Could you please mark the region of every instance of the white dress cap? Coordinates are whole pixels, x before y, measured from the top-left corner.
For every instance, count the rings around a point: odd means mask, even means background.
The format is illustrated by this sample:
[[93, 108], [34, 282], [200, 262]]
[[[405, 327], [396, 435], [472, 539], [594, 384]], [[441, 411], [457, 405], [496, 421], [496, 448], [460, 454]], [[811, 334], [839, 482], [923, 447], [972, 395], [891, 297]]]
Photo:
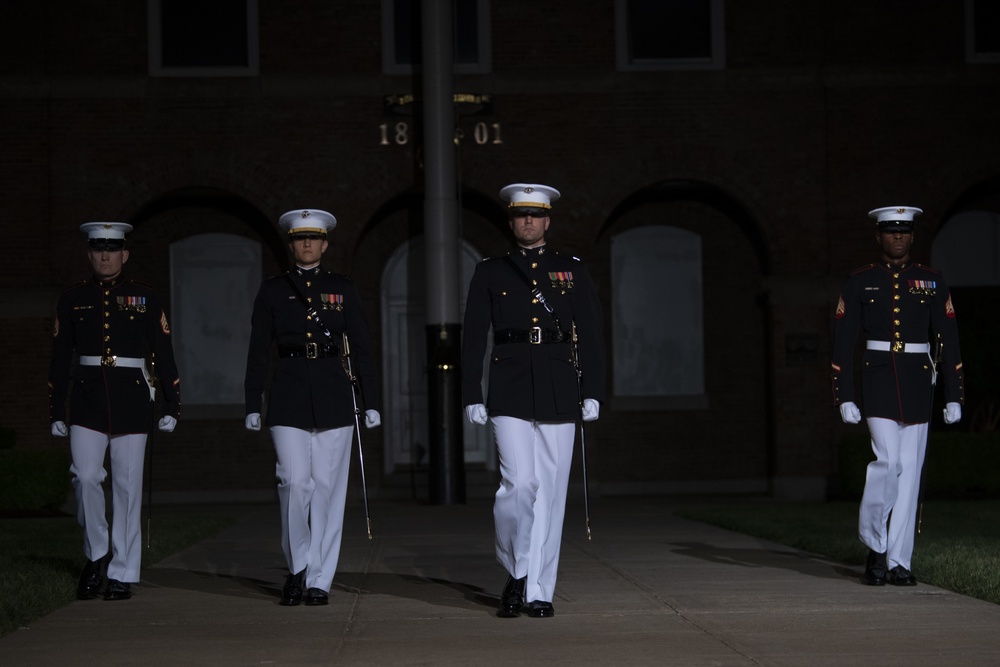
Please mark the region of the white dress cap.
[[501, 199], [508, 202], [508, 208], [524, 208], [551, 209], [551, 203], [560, 197], [560, 192], [554, 188], [545, 185], [535, 184], [516, 183], [505, 186], [500, 191], [499, 195]]
[[888, 206], [874, 209], [868, 212], [868, 216], [876, 219], [878, 226], [884, 226], [894, 222], [905, 223], [909, 223], [902, 226], [911, 226], [915, 216], [923, 213], [922, 209], [908, 206]]
[[80, 228], [88, 237], [91, 248], [110, 249], [119, 249], [124, 247], [125, 237], [128, 232], [132, 231], [133, 226], [127, 223], [119, 222], [90, 222], [82, 224]]
[[318, 209], [299, 209], [285, 212], [279, 219], [279, 227], [291, 236], [308, 234], [326, 236], [327, 232], [334, 229], [337, 221], [333, 215], [326, 211]]

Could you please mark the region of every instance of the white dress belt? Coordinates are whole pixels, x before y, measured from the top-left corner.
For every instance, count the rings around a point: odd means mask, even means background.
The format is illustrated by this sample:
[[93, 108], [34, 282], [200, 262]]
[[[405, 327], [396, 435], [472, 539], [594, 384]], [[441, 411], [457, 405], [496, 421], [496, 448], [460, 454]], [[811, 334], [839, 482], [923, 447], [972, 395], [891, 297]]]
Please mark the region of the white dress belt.
[[[927, 343], [900, 343], [901, 349], [897, 349], [896, 352], [911, 352], [919, 354], [928, 354], [931, 350], [931, 346]], [[893, 343], [886, 340], [869, 340], [867, 349], [879, 352], [892, 352]]]
[[[930, 347], [928, 343], [902, 343], [902, 350], [895, 350], [907, 353], [929, 353]], [[867, 350], [882, 351], [887, 352], [892, 351], [893, 343], [886, 341], [867, 340]]]
[[81, 355], [79, 359], [80, 366], [104, 366], [115, 367], [136, 368], [141, 369], [144, 378], [147, 383], [151, 401], [155, 401], [155, 387], [143, 358], [125, 357], [113, 355], [108, 357], [104, 357], [93, 355]]
[[143, 358], [112, 356], [105, 358], [100, 356], [90, 355], [81, 355], [79, 361], [80, 365], [87, 366], [99, 366], [103, 365], [115, 367], [140, 368], [144, 368], [145, 362]]

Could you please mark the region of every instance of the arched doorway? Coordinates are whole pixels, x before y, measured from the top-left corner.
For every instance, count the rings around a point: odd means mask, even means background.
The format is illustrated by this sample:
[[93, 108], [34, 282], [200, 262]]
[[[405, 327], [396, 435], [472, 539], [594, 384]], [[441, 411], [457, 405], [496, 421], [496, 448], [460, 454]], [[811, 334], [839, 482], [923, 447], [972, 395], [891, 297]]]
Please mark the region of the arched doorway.
[[[382, 326], [385, 445], [384, 470], [387, 475], [401, 469], [413, 470], [427, 465], [428, 426], [425, 323], [426, 325], [424, 251], [422, 237], [415, 237], [399, 245], [386, 263], [381, 279], [381, 308]], [[466, 464], [481, 465], [490, 471], [496, 468], [495, 447], [489, 430], [463, 422], [464, 455]], [[464, 314], [465, 300], [471, 278], [480, 256], [470, 244], [459, 240], [460, 313]]]
[[[610, 279], [602, 298], [609, 313], [606, 334], [610, 339], [611, 415], [629, 424], [629, 449], [598, 450], [597, 462], [608, 479], [623, 479], [621, 493], [637, 487], [667, 493], [716, 492], [764, 493], [771, 489], [776, 474], [770, 317], [764, 277], [770, 272], [768, 245], [756, 220], [734, 196], [713, 184], [683, 180], [655, 183], [622, 200], [605, 222], [599, 238], [597, 256], [610, 263], [605, 270]], [[605, 492], [617, 491], [613, 484], [604, 483]], [[819, 364], [815, 357], [802, 363]]]
[[[994, 342], [1000, 338], [1000, 318], [996, 313], [996, 304], [1000, 297], [1000, 214], [980, 203], [947, 218], [933, 240], [931, 265], [941, 272], [951, 291], [959, 323], [960, 342], [965, 372], [966, 408], [963, 423], [974, 431], [992, 431], [1000, 428], [1000, 392], [995, 387], [994, 379], [1000, 371], [1000, 355]], [[940, 419], [940, 409], [934, 409], [934, 419]], [[936, 392], [937, 401], [942, 402], [941, 392]]]
[[274, 498], [274, 454], [268, 434], [244, 429], [243, 383], [252, 304], [262, 278], [280, 273], [288, 266], [287, 249], [276, 225], [248, 199], [216, 187], [192, 186], [158, 193], [127, 220], [136, 227], [130, 237], [132, 277], [150, 284], [170, 305], [168, 314], [173, 332], [175, 354], [181, 375], [181, 417], [179, 427], [171, 434], [157, 434], [155, 448], [146, 448], [151, 460], [155, 449], [156, 465], [150, 467], [151, 484], [158, 502], [268, 501]]

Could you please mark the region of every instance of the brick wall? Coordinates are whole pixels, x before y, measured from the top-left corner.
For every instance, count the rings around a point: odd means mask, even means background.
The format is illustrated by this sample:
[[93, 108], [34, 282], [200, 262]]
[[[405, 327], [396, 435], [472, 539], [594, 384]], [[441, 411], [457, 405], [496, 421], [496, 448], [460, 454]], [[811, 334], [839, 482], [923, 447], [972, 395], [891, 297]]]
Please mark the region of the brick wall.
[[[842, 277], [875, 255], [867, 209], [899, 202], [925, 207], [914, 253], [924, 259], [947, 210], [967, 192], [998, 179], [1000, 66], [964, 64], [963, 3], [867, 3], [726, 3], [726, 68], [717, 71], [615, 72], [614, 2], [556, 2], [491, 2], [493, 72], [456, 76], [455, 91], [492, 94], [492, 115], [457, 117], [465, 136], [458, 151], [463, 202], [463, 236], [485, 255], [501, 253], [507, 242], [495, 192], [506, 182], [538, 180], [562, 189], [550, 241], [586, 259], [606, 301], [610, 296], [610, 237], [652, 216], [669, 218], [701, 234], [705, 253], [707, 410], [606, 410], [592, 429], [594, 476], [610, 488], [672, 488], [670, 484], [802, 477], [820, 481], [833, 470], [833, 444], [843, 429], [829, 400], [830, 317]], [[284, 251], [274, 225], [280, 212], [309, 205], [330, 209], [339, 219], [325, 263], [359, 282], [374, 340], [381, 341], [379, 283], [384, 265], [400, 243], [422, 231], [405, 207], [422, 191], [420, 131], [413, 116], [384, 114], [382, 96], [421, 92], [416, 78], [381, 74], [381, 6], [375, 2], [326, 3], [315, 0], [260, 4], [260, 76], [233, 78], [149, 78], [145, 4], [120, 0], [93, 7], [59, 0], [42, 5], [7, 3], [0, 12], [0, 178], [0, 223], [7, 238], [18, 240], [0, 268], [0, 319], [3, 408], [0, 424], [16, 429], [19, 446], [49, 447], [44, 376], [48, 361], [52, 309], [60, 289], [88, 274], [79, 224], [96, 219], [136, 219], [132, 268], [169, 298], [167, 243], [209, 230], [245, 234], [265, 244], [263, 275], [280, 271]], [[156, 484], [173, 491], [270, 489], [274, 460], [265, 436], [244, 433], [238, 418], [184, 420], [176, 433], [157, 440]], [[716, 194], [698, 204], [652, 195], [666, 183]], [[381, 433], [369, 435], [370, 485], [383, 485]], [[500, 126], [502, 144], [474, 141], [475, 123]], [[391, 139], [397, 122], [408, 123], [408, 144], [380, 143], [383, 122]], [[201, 190], [225, 196], [222, 207], [189, 196]], [[648, 205], [630, 212], [620, 208], [639, 195]]]

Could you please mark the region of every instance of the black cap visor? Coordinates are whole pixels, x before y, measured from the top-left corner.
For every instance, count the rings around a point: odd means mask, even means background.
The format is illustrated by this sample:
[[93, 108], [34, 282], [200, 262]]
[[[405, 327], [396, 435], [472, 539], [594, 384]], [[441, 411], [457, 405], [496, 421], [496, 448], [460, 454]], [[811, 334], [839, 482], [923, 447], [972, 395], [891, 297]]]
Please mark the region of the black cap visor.
[[883, 233], [906, 232], [912, 232], [912, 223], [908, 221], [890, 220], [878, 223], [878, 230]]
[[125, 240], [121, 238], [89, 238], [89, 244], [90, 248], [95, 250], [110, 251], [123, 250], [125, 244]]
[[514, 207], [509, 209], [509, 217], [526, 217], [528, 216], [538, 218], [550, 216], [550, 210], [548, 209], [537, 207]]

